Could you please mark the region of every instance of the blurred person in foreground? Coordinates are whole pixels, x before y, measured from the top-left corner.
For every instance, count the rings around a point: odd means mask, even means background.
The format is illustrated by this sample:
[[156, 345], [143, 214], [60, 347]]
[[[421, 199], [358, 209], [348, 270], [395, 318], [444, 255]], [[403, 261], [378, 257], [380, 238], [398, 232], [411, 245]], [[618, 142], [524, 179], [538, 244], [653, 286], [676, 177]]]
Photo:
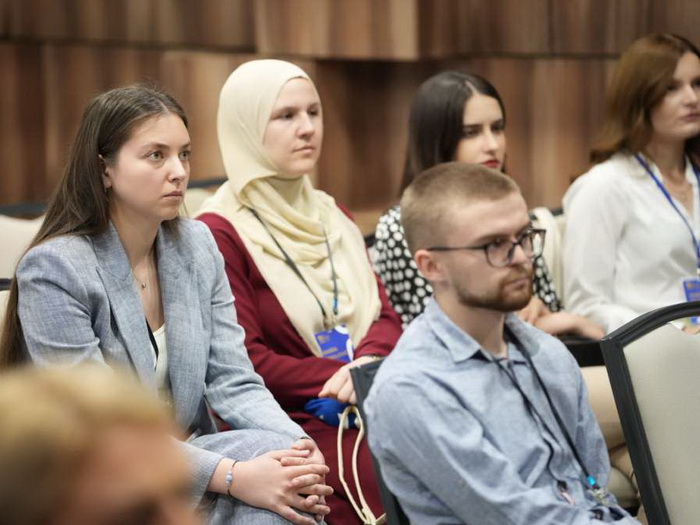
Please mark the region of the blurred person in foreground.
[[190, 468], [172, 435], [175, 428], [163, 405], [133, 380], [103, 368], [84, 366], [71, 369], [21, 368], [0, 376], [0, 522], [4, 525], [57, 525], [70, 524], [93, 525], [137, 524], [142, 525], [193, 525], [201, 523], [191, 500], [192, 479]]

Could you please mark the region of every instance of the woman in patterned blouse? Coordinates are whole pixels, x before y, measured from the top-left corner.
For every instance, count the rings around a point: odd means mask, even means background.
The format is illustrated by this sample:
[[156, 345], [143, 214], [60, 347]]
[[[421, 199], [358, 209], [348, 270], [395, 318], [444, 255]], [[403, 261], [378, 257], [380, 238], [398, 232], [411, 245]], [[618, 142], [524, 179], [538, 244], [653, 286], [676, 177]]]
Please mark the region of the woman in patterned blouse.
[[[505, 110], [501, 97], [492, 84], [475, 74], [452, 71], [446, 71], [433, 76], [421, 85], [412, 105], [409, 121], [409, 140], [401, 192], [421, 172], [438, 163], [456, 160], [480, 164], [503, 171], [506, 153]], [[405, 326], [421, 313], [433, 291], [431, 286], [420, 274], [406, 245], [400, 219], [400, 208], [397, 204], [380, 218], [375, 237], [375, 267], [385, 285], [391, 301]], [[593, 338], [603, 337], [601, 327], [585, 318], [563, 311], [544, 260], [540, 257], [535, 260], [535, 275], [533, 281], [533, 301], [520, 313], [520, 317], [553, 334], [573, 333]]]

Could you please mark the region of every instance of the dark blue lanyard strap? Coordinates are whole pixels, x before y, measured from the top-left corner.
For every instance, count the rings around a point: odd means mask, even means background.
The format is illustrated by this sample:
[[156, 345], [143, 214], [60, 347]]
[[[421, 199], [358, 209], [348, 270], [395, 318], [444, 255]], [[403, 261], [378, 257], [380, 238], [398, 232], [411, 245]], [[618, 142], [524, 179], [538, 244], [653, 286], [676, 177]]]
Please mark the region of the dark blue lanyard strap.
[[[599, 505], [608, 507], [611, 515], [616, 522], [624, 516], [620, 510], [611, 505], [606, 488], [600, 486], [595, 478], [589, 471], [583, 461], [573, 440], [560, 416], [540, 375], [535, 367], [529, 352], [509, 327], [505, 325], [505, 335], [518, 349], [526, 360], [543, 392], [552, 413], [560, 430], [566, 439], [567, 443], [584, 475], [586, 484], [589, 493]], [[540, 419], [545, 427], [556, 441], [554, 433], [548, 428], [544, 419], [535, 409], [533, 403], [529, 400], [514, 375], [512, 377], [500, 363], [496, 362], [500, 369], [506, 373], [527, 404], [531, 406], [534, 412]]]
[[[655, 175], [650, 167], [638, 153], [635, 157], [641, 166], [645, 169], [648, 174], [654, 181], [659, 189], [683, 221], [690, 232], [695, 249], [697, 272], [700, 277], [700, 243], [697, 238], [691, 224], [688, 221], [684, 213], [679, 209], [671, 195], [663, 184], [661, 180]], [[691, 163], [692, 168], [698, 184], [698, 188], [700, 189], [700, 174], [695, 166]]]
[[[324, 320], [326, 319], [326, 311], [318, 297], [311, 288], [309, 284], [295, 263], [281, 245], [266, 224], [254, 208], [249, 208], [252, 213], [256, 218], [260, 222], [284, 257], [286, 263], [305, 285], [318, 304], [323, 316]], [[328, 239], [324, 228], [324, 238], [328, 253], [331, 269], [331, 275], [333, 283], [333, 313], [337, 318], [338, 312], [338, 291], [337, 276], [333, 262], [332, 253]]]
[[[594, 490], [600, 490], [601, 488], [598, 484], [596, 479], [589, 471], [583, 461], [575, 444], [555, 406], [546, 387], [533, 362], [529, 352], [520, 341], [520, 340], [507, 325], [505, 328], [505, 334], [510, 341], [514, 344], [523, 356], [528, 364], [547, 401], [549, 408], [575, 459], [582, 471], [585, 477], [587, 488]], [[506, 374], [531, 410], [541, 421], [545, 428], [557, 442], [556, 434], [550, 429], [545, 420], [535, 407], [534, 403], [530, 400], [515, 377], [508, 368], [504, 367], [499, 362], [494, 360], [501, 370]], [[603, 501], [598, 502], [605, 504]]]

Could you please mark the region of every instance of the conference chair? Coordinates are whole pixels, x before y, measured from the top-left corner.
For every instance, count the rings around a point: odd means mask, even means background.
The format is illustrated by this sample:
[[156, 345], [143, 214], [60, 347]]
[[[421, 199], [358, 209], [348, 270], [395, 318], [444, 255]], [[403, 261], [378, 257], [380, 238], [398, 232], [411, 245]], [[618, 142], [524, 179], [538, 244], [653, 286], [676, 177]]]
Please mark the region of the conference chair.
[[530, 210], [530, 214], [536, 227], [545, 229], [547, 233], [545, 243], [544, 250], [542, 255], [552, 278], [553, 284], [558, 296], [562, 302], [565, 302], [564, 289], [563, 246], [566, 226], [565, 217], [561, 209], [550, 210], [548, 207], [537, 207]]
[[[364, 421], [366, 434], [372, 431], [367, 426], [367, 419], [365, 415], [363, 407], [377, 371], [383, 360], [377, 360], [367, 364], [349, 369], [351, 375], [357, 398], [357, 406]], [[387, 525], [410, 525], [410, 522], [401, 507], [397, 498], [389, 489], [384, 482], [379, 463], [372, 453], [373, 463], [378, 482], [381, 497], [387, 519]]]
[[9, 297], [9, 291], [11, 283], [11, 280], [9, 279], [0, 278], [0, 333], [2, 333], [4, 323], [7, 304]]
[[43, 217], [35, 219], [23, 219], [0, 214], [0, 245], [2, 248], [0, 251], [0, 278], [11, 278], [14, 274], [16, 265], [23, 254], [38, 231], [43, 221]]
[[601, 346], [644, 507], [650, 525], [695, 525], [700, 519], [700, 453], [698, 446], [700, 437], [700, 335], [693, 335], [678, 328], [678, 321], [700, 315], [700, 301], [668, 306], [643, 315], [601, 339]]

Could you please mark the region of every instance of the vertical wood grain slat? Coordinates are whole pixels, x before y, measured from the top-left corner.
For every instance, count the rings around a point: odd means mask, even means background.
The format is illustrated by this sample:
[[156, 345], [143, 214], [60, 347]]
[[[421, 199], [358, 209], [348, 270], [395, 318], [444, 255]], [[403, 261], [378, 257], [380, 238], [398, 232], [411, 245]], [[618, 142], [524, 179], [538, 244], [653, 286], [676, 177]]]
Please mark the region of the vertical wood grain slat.
[[249, 51], [253, 50], [254, 42], [253, 0], [137, 0], [5, 0], [13, 3], [8, 32], [13, 36], [26, 38], [77, 41], [82, 40], [115, 43], [132, 43], [169, 44], [197, 46], [210, 46]]
[[[421, 22], [421, 51], [428, 56], [437, 56], [464, 55], [478, 53], [539, 54], [550, 52], [550, 17], [547, 0], [491, 0], [487, 2], [480, 0], [421, 0], [419, 18]], [[447, 24], [447, 29], [443, 31], [443, 24]]]
[[412, 98], [419, 84], [433, 72], [432, 65], [389, 63], [357, 63], [325, 62], [317, 66], [317, 80], [325, 114], [325, 130], [324, 149], [319, 166], [319, 186], [353, 209], [374, 208], [386, 208], [395, 200], [402, 174], [407, 136], [408, 109]]
[[0, 44], [0, 123], [0, 156], [3, 160], [2, 171], [0, 178], [0, 203], [4, 204], [32, 200], [39, 200], [46, 197], [46, 185], [44, 179], [44, 106], [40, 48], [34, 45], [10, 44]]
[[224, 172], [216, 132], [216, 117], [219, 91], [231, 71], [241, 63], [254, 57], [250, 55], [220, 54], [178, 51], [149, 51], [133, 49], [116, 49], [81, 46], [46, 46], [46, 77], [53, 88], [46, 91], [47, 138], [46, 145], [47, 157], [46, 168], [49, 183], [54, 184], [63, 167], [70, 142], [76, 132], [84, 107], [92, 96], [105, 90], [138, 82], [153, 82], [169, 92], [183, 105], [188, 115], [193, 146], [192, 179], [203, 179], [223, 176]]
[[416, 16], [416, 0], [329, 0], [322, 2], [315, 0], [258, 0], [255, 5], [257, 51], [264, 54], [289, 54], [314, 57], [366, 59], [415, 59], [418, 53], [418, 26]]
[[651, 14], [652, 26], [652, 31], [667, 32], [674, 32], [683, 36], [691, 40], [696, 46], [700, 46], [700, 3], [692, 0], [667, 0], [662, 2], [658, 1], [653, 3]]

